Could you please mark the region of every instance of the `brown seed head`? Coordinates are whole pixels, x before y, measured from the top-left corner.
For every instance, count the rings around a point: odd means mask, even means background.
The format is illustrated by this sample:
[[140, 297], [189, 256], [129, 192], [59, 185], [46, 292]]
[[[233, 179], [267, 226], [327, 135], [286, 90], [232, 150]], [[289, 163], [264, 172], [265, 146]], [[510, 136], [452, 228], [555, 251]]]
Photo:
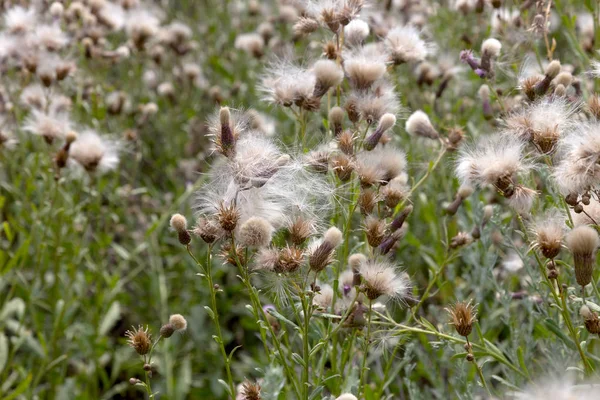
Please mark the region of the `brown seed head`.
[[304, 252], [300, 248], [293, 246], [287, 246], [279, 251], [279, 256], [275, 266], [275, 271], [280, 273], [286, 272], [291, 273], [296, 271], [302, 264], [304, 256]]
[[459, 335], [466, 337], [471, 333], [473, 324], [476, 320], [476, 313], [475, 306], [471, 305], [471, 301], [467, 302], [458, 302], [446, 310], [449, 314], [451, 319], [450, 322], [454, 327]]
[[151, 336], [148, 331], [148, 327], [144, 328], [141, 324], [136, 330], [133, 326], [131, 332], [129, 329], [125, 334], [128, 339], [128, 344], [140, 355], [145, 355], [149, 353], [152, 347], [152, 343]]
[[595, 257], [600, 241], [598, 234], [594, 228], [584, 225], [575, 228], [568, 233], [565, 239], [567, 246], [573, 255], [575, 272], [577, 283], [582, 286], [585, 286], [591, 282], [593, 270], [595, 262]]
[[260, 394], [261, 388], [258, 383], [252, 383], [247, 381], [243, 383], [242, 388], [240, 392], [241, 398], [243, 400], [259, 400], [262, 398]]
[[346, 130], [341, 132], [337, 138], [338, 147], [340, 151], [347, 155], [352, 155], [354, 152], [354, 141], [355, 137], [350, 130]]
[[199, 237], [208, 244], [211, 244], [222, 237], [225, 233], [219, 224], [219, 223], [211, 219], [201, 217], [197, 219], [196, 225], [192, 231], [193, 234]]
[[352, 161], [349, 157], [344, 154], [338, 154], [332, 157], [331, 162], [332, 168], [338, 178], [343, 182], [347, 182], [352, 176], [352, 172], [354, 169], [354, 165]]
[[596, 313], [591, 310], [587, 305], [583, 305], [580, 310], [580, 314], [583, 319], [585, 327], [588, 332], [592, 334], [600, 334], [600, 319]]
[[217, 215], [218, 220], [221, 226], [225, 231], [229, 232], [233, 231], [236, 227], [240, 217], [239, 211], [234, 204], [228, 205], [221, 203], [218, 210]]
[[375, 216], [369, 215], [365, 220], [363, 228], [366, 234], [367, 241], [371, 247], [376, 247], [380, 245], [383, 240], [385, 233], [386, 226], [385, 221], [381, 220]]
[[291, 242], [295, 245], [300, 245], [306, 241], [314, 232], [314, 226], [311, 221], [305, 219], [301, 217], [298, 217], [289, 225], [288, 230], [290, 237]]
[[362, 214], [367, 215], [371, 214], [374, 210], [376, 205], [379, 200], [377, 193], [371, 189], [365, 189], [361, 191], [358, 201], [359, 206]]

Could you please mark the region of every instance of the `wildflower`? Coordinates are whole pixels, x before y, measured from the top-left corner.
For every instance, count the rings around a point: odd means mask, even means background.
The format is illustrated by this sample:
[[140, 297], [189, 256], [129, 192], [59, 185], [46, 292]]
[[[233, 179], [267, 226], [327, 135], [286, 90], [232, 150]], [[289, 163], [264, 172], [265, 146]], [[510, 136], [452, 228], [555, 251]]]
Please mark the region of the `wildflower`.
[[233, 231], [236, 227], [240, 217], [240, 213], [235, 205], [226, 205], [225, 203], [221, 203], [219, 207], [218, 214], [218, 219], [221, 226], [225, 231], [229, 232]]
[[398, 98], [398, 95], [393, 85], [392, 85], [384, 79], [381, 79], [372, 85], [368, 91], [360, 90], [355, 90], [347, 97], [345, 105], [347, 109], [353, 109], [347, 113], [355, 112], [356, 116], [370, 125], [378, 122], [382, 116], [387, 113], [395, 115], [402, 114], [404, 110]]
[[293, 246], [287, 246], [280, 250], [278, 259], [275, 265], [275, 272], [283, 272], [292, 273], [298, 270], [302, 264], [304, 257], [304, 252], [300, 248]]
[[239, 244], [243, 247], [262, 247], [266, 246], [270, 243], [272, 238], [273, 228], [269, 222], [263, 218], [257, 217], [252, 217], [241, 225], [239, 235]]
[[382, 55], [376, 48], [365, 46], [352, 52], [345, 57], [344, 70], [353, 87], [359, 90], [364, 90], [369, 88], [378, 80], [383, 77], [386, 71], [386, 63], [385, 54]]
[[70, 151], [70, 157], [87, 171], [91, 173], [96, 172], [104, 173], [113, 170], [118, 166], [119, 160], [119, 144], [115, 141], [103, 138], [95, 132], [91, 130], [87, 130], [80, 134], [77, 139], [72, 145]]
[[579, 226], [570, 231], [565, 238], [567, 246], [573, 255], [575, 272], [577, 283], [583, 287], [591, 282], [597, 249], [600, 244], [600, 240], [595, 229], [587, 226]]
[[310, 253], [309, 258], [309, 267], [316, 272], [320, 272], [333, 261], [332, 257], [334, 249], [339, 246], [343, 240], [342, 232], [337, 227], [331, 227], [326, 231], [320, 244], [315, 246]]
[[331, 129], [335, 137], [338, 137], [342, 132], [343, 128], [342, 124], [344, 116], [344, 112], [341, 108], [336, 106], [336, 107], [331, 108], [328, 117]]
[[317, 98], [313, 97], [316, 83], [316, 78], [313, 72], [294, 64], [288, 60], [284, 59], [273, 62], [269, 65], [258, 89], [264, 93], [265, 100], [274, 104], [286, 107], [296, 106], [311, 111], [317, 110], [321, 100]]
[[448, 214], [453, 215], [458, 211], [458, 209], [464, 200], [472, 194], [474, 190], [471, 186], [467, 184], [462, 184], [459, 188], [455, 197], [455, 200], [447, 206], [446, 206], [445, 210]]
[[371, 247], [376, 247], [380, 245], [385, 235], [385, 227], [386, 229], [385, 221], [381, 220], [374, 216], [368, 216], [365, 220], [364, 225], [364, 229], [367, 239], [367, 241]]
[[489, 38], [482, 43], [481, 50], [481, 57], [480, 68], [484, 73], [486, 78], [493, 78], [494, 72], [493, 61], [497, 58], [500, 53], [501, 48], [501, 44], [498, 40], [493, 38]]
[[309, 34], [317, 30], [319, 26], [318, 22], [314, 19], [305, 17], [300, 17], [294, 25], [293, 29], [295, 36], [304, 36]]
[[550, 62], [546, 68], [544, 78], [537, 83], [533, 88], [534, 92], [537, 96], [541, 96], [545, 94], [548, 90], [553, 79], [560, 73], [561, 65], [558, 60], [553, 60], [555, 61]]
[[368, 260], [364, 262], [361, 262], [358, 271], [363, 280], [364, 292], [368, 299], [372, 301], [384, 295], [394, 300], [402, 300], [408, 296], [409, 292], [410, 284], [405, 274], [401, 273], [395, 266], [386, 261]]
[[529, 213], [532, 207], [534, 198], [538, 193], [534, 190], [521, 185], [515, 185], [513, 189], [513, 193], [508, 200], [509, 205], [518, 213], [521, 215], [525, 215]]
[[554, 171], [555, 182], [562, 193], [582, 193], [600, 183], [600, 166], [598, 162], [600, 159], [600, 125], [593, 123], [580, 123], [573, 128], [559, 143], [558, 148], [562, 155], [560, 160]]
[[51, 113], [47, 114], [38, 110], [33, 110], [27, 118], [24, 125], [24, 130], [33, 134], [41, 136], [49, 145], [58, 139], [63, 139], [70, 127], [70, 122], [67, 116], [61, 113]]
[[264, 52], [265, 42], [263, 38], [260, 34], [256, 33], [247, 33], [236, 36], [234, 47], [240, 49], [253, 56], [259, 58], [263, 56]]
[[144, 328], [141, 324], [137, 329], [132, 326], [132, 330], [128, 330], [125, 334], [128, 339], [128, 344], [140, 355], [145, 355], [149, 353], [152, 347], [151, 336], [148, 331], [148, 327]]
[[176, 331], [182, 331], [186, 329], [187, 327], [187, 322], [185, 318], [182, 315], [178, 314], [174, 314], [169, 317], [169, 323], [175, 330]]
[[396, 65], [407, 63], [415, 64], [424, 60], [430, 52], [430, 46], [420, 38], [420, 33], [413, 25], [407, 25], [394, 28], [387, 33], [384, 42], [387, 50], [393, 63]]
[[224, 231], [220, 226], [218, 222], [207, 218], [201, 217], [197, 219], [196, 225], [192, 231], [193, 234], [199, 237], [208, 244], [212, 244], [213, 243], [224, 235]]
[[535, 236], [533, 247], [539, 249], [543, 256], [549, 259], [554, 259], [560, 252], [562, 244], [562, 240], [564, 235], [564, 224], [558, 215], [550, 214], [541, 218], [532, 226], [532, 230]]
[[395, 125], [396, 117], [392, 114], [384, 114], [381, 118], [378, 125], [376, 130], [368, 137], [366, 139], [363, 146], [364, 146], [365, 150], [370, 151], [376, 147], [384, 133]]
[[290, 237], [291, 242], [296, 245], [300, 245], [304, 243], [309, 237], [315, 233], [315, 227], [313, 222], [301, 216], [298, 216], [288, 223], [288, 230]]
[[478, 185], [476, 186], [493, 185], [503, 196], [510, 198], [515, 192], [515, 179], [518, 174], [527, 172], [530, 168], [530, 164], [523, 159], [524, 143], [517, 138], [503, 135], [494, 135], [481, 140], [472, 148], [463, 148], [459, 157], [456, 169], [456, 173], [463, 184]]
[[410, 135], [420, 136], [431, 139], [436, 139], [440, 136], [431, 123], [428, 116], [422, 110], [418, 110], [409, 117], [406, 122], [406, 130]]
[[446, 310], [449, 314], [451, 319], [450, 324], [454, 326], [455, 329], [458, 334], [465, 337], [469, 336], [472, 330], [473, 324], [476, 320], [476, 307], [472, 305], [470, 301], [468, 302], [458, 302]]
[[172, 324], [168, 323], [161, 327], [159, 332], [161, 337], [165, 338], [169, 338], [174, 334], [175, 330], [174, 326]]
[[490, 91], [489, 86], [484, 84], [480, 88], [478, 92], [480, 98], [482, 102], [483, 115], [485, 119], [491, 119], [493, 116], [493, 110], [490, 101]]
[[20, 6], [15, 6], [6, 10], [4, 16], [4, 26], [7, 32], [14, 35], [23, 35], [36, 27], [38, 18], [33, 7], [29, 8], [25, 8]]
[[369, 34], [369, 26], [366, 22], [359, 19], [353, 19], [344, 29], [344, 34], [345, 44], [351, 47], [361, 46]]
[[329, 89], [340, 84], [343, 79], [344, 75], [340, 67], [332, 60], [318, 60], [313, 66], [313, 71], [316, 78], [316, 81], [314, 89], [313, 96], [319, 98], [326, 94]]
[[240, 400], [262, 400], [261, 393], [261, 387], [258, 383], [254, 383], [247, 381], [242, 384], [240, 392], [241, 397]]
[[382, 148], [380, 147], [372, 151], [362, 152], [357, 156], [356, 165], [356, 169], [363, 187], [368, 187], [380, 183], [387, 183], [400, 175], [404, 170], [406, 166], [406, 157], [403, 151], [392, 148]]
[[590, 309], [587, 305], [583, 305], [580, 309], [580, 314], [584, 321], [585, 327], [588, 332], [592, 334], [600, 334], [600, 319], [596, 313], [590, 310]]
[[184, 245], [188, 245], [191, 241], [191, 237], [187, 229], [187, 220], [183, 215], [179, 214], [174, 214], [170, 220], [170, 224], [171, 228], [175, 230], [178, 234], [178, 238], [180, 243]]
[[559, 142], [574, 126], [573, 116], [576, 111], [572, 104], [563, 99], [552, 98], [552, 99], [545, 98], [538, 101], [519, 112], [510, 115], [506, 120], [506, 127], [505, 132], [518, 137], [533, 144], [542, 154], [549, 154], [555, 151]]
[[331, 305], [333, 300], [334, 295], [333, 288], [329, 285], [321, 285], [319, 290], [313, 298], [313, 304], [317, 306], [321, 309], [326, 311]]
[[68, 39], [65, 33], [61, 29], [59, 25], [46, 25], [42, 24], [37, 26], [34, 33], [35, 35], [35, 40], [37, 41], [38, 45], [51, 52], [56, 52], [62, 49], [68, 43]]

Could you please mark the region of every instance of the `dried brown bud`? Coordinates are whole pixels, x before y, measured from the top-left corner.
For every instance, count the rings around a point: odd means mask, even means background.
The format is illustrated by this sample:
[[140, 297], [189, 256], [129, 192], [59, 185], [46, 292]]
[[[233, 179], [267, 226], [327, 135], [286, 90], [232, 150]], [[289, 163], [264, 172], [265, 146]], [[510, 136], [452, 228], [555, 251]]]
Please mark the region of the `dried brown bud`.
[[261, 388], [258, 383], [252, 383], [247, 381], [243, 383], [240, 393], [242, 400], [261, 400], [261, 394], [260, 396]]
[[236, 227], [240, 217], [240, 214], [237, 208], [234, 204], [228, 205], [221, 203], [218, 210], [217, 214], [218, 220], [221, 226], [225, 231], [229, 232], [233, 231]]
[[148, 331], [148, 327], [144, 327], [140, 325], [137, 329], [132, 327], [133, 330], [126, 331], [125, 336], [128, 338], [127, 343], [140, 355], [145, 355], [149, 353], [152, 347], [152, 342], [151, 337]]
[[600, 334], [600, 319], [596, 313], [591, 310], [587, 305], [583, 305], [580, 310], [580, 314], [584, 321], [584, 324], [587, 331], [592, 334]]
[[459, 335], [466, 337], [471, 333], [473, 324], [476, 320], [476, 313], [475, 306], [472, 306], [470, 301], [468, 302], [458, 302], [446, 310], [449, 314], [451, 319], [450, 324], [453, 325]]
[[304, 256], [304, 254], [301, 249], [294, 246], [290, 247], [288, 246], [280, 250], [278, 259], [275, 266], [275, 272], [285, 273], [283, 272], [291, 273], [297, 271], [302, 264]]
[[160, 333], [161, 337], [166, 338], [170, 338], [173, 334], [175, 332], [175, 328], [171, 324], [167, 323], [160, 328]]
[[366, 234], [367, 241], [371, 247], [376, 247], [380, 245], [385, 235], [385, 230], [386, 226], [385, 221], [381, 220], [374, 216], [368, 216], [365, 220], [364, 226], [364, 230]]

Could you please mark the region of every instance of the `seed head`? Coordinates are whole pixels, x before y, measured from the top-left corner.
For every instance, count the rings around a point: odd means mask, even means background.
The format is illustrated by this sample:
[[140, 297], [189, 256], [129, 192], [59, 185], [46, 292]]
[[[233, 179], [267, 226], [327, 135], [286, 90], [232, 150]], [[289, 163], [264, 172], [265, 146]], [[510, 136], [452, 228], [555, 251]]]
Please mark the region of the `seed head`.
[[549, 259], [554, 259], [560, 252], [564, 233], [563, 224], [559, 217], [551, 216], [546, 216], [536, 223], [533, 228], [535, 238], [534, 247], [539, 249], [543, 256]]
[[178, 232], [185, 231], [187, 228], [187, 221], [185, 217], [183, 215], [179, 214], [175, 214], [171, 217], [170, 221], [170, 225], [174, 230]]
[[394, 126], [396, 122], [396, 118], [393, 114], [387, 113], [382, 116], [379, 122], [377, 129], [365, 140], [364, 144], [364, 148], [369, 151], [374, 149], [376, 147], [384, 133], [389, 129]]
[[344, 110], [341, 108], [336, 106], [331, 109], [328, 116], [329, 122], [331, 126], [331, 129], [335, 137], [339, 137], [342, 132], [343, 126]]
[[471, 333], [473, 324], [476, 320], [476, 307], [471, 305], [471, 301], [467, 302], [458, 302], [446, 310], [449, 314], [451, 319], [450, 322], [454, 327], [459, 335], [466, 337]]
[[319, 245], [310, 252], [309, 259], [309, 267], [313, 270], [318, 272], [322, 270], [333, 261], [332, 257], [334, 249], [340, 245], [343, 239], [342, 233], [337, 227], [331, 227], [324, 234], [321, 244]]
[[151, 336], [148, 331], [148, 327], [144, 328], [141, 324], [136, 330], [133, 326], [131, 332], [129, 329], [125, 334], [128, 339], [128, 344], [140, 355], [145, 355], [149, 353], [152, 347], [152, 343]]
[[336, 400], [358, 400], [357, 397], [350, 393], [345, 393], [336, 398]]
[[235, 205], [225, 205], [225, 203], [221, 203], [217, 212], [218, 220], [221, 226], [225, 231], [229, 232], [233, 231], [236, 227], [240, 217], [239, 211]]
[[395, 266], [385, 261], [368, 260], [360, 264], [359, 269], [359, 273], [363, 280], [363, 290], [368, 299], [372, 301], [384, 295], [386, 295], [394, 300], [402, 300], [407, 297], [410, 285], [407, 275], [398, 270]]
[[224, 232], [219, 223], [211, 219], [201, 217], [197, 219], [196, 225], [192, 231], [193, 234], [199, 237], [208, 244], [212, 244], [213, 243], [224, 235]]
[[174, 326], [168, 323], [164, 325], [163, 325], [160, 330], [160, 336], [164, 338], [170, 338], [173, 334], [175, 331], [175, 330]]
[[367, 241], [371, 247], [376, 247], [380, 245], [385, 235], [385, 230], [386, 226], [385, 221], [381, 220], [376, 217], [371, 215], [366, 218], [364, 224], [364, 229], [367, 239]]
[[239, 235], [239, 242], [242, 247], [263, 247], [268, 245], [271, 241], [274, 229], [270, 223], [266, 219], [259, 217], [252, 217], [241, 225]]
[[298, 270], [302, 264], [304, 257], [304, 252], [300, 248], [293, 246], [287, 246], [279, 252], [278, 259], [275, 266], [275, 272], [282, 272], [292, 273]]
[[336, 62], [326, 59], [317, 61], [313, 66], [313, 70], [316, 78], [316, 82], [313, 95], [318, 98], [323, 96], [330, 88], [340, 84], [344, 76], [343, 72]]
[[169, 320], [169, 324], [177, 331], [181, 331], [186, 329], [187, 327], [187, 322], [185, 318], [182, 315], [178, 314], [174, 314], [170, 316]]
[[261, 392], [261, 388], [259, 384], [246, 381], [242, 385], [240, 392], [241, 400], [261, 400], [262, 398], [260, 394]]
[[592, 334], [600, 334], [600, 319], [596, 313], [590, 310], [590, 309], [587, 305], [583, 305], [580, 309], [580, 316], [583, 318], [585, 327], [588, 332]]
[[574, 266], [577, 283], [583, 287], [591, 282], [596, 252], [600, 243], [600, 240], [595, 229], [588, 226], [579, 226], [570, 231], [565, 238], [567, 246], [573, 255], [574, 261]]
[[428, 116], [422, 110], [418, 110], [409, 117], [406, 122], [406, 130], [410, 135], [420, 136], [432, 139], [436, 139], [440, 136], [431, 123]]

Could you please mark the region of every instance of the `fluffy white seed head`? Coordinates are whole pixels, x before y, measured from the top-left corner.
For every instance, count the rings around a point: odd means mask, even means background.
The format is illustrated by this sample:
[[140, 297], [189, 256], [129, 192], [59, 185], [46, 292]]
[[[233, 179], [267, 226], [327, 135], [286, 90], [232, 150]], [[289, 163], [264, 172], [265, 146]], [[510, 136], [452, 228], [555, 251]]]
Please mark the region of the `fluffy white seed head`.
[[50, 7], [50, 13], [54, 18], [58, 18], [61, 17], [64, 11], [64, 7], [62, 4], [62, 3], [55, 1]]
[[185, 318], [182, 315], [178, 314], [174, 314], [170, 316], [169, 320], [169, 324], [177, 331], [181, 331], [186, 329], [187, 327], [187, 322]]
[[69, 153], [69, 159], [72, 159], [88, 172], [99, 172], [104, 173], [115, 169], [119, 163], [119, 142], [109, 139], [104, 138], [93, 131], [87, 130], [80, 134], [75, 142], [71, 145]]
[[569, 249], [573, 254], [590, 255], [595, 253], [598, 248], [600, 241], [598, 234], [595, 229], [588, 226], [579, 226], [570, 231], [565, 238], [566, 244]]
[[330, 227], [325, 233], [323, 237], [323, 241], [331, 244], [334, 248], [339, 246], [342, 242], [343, 241], [343, 237], [342, 233], [339, 229], [335, 227]]
[[557, 85], [562, 85], [566, 88], [570, 86], [573, 80], [573, 77], [571, 73], [567, 71], [564, 71], [559, 73], [556, 77], [554, 81]]
[[364, 40], [368, 37], [370, 31], [369, 26], [365, 21], [358, 19], [353, 19], [344, 29], [344, 34], [345, 44], [352, 46], [358, 46], [362, 44]]
[[361, 90], [368, 89], [375, 82], [383, 77], [386, 72], [386, 67], [385, 52], [382, 56], [381, 50], [373, 46], [365, 46], [345, 56], [344, 67], [345, 72], [354, 88]]
[[439, 135], [431, 123], [429, 118], [425, 112], [418, 110], [413, 113], [407, 120], [406, 123], [405, 128], [408, 133], [412, 135], [425, 137], [433, 139], [439, 137]]
[[313, 71], [315, 75], [317, 81], [317, 85], [323, 89], [321, 90], [325, 90], [337, 85], [343, 80], [344, 74], [342, 70], [335, 61], [331, 60], [318, 60], [313, 66]]
[[338, 397], [337, 396], [336, 400], [357, 400], [357, 397], [350, 393], [346, 393], [342, 394]]
[[489, 100], [490, 90], [488, 85], [484, 84], [482, 85], [481, 85], [478, 91], [478, 92], [480, 99], [485, 100]]
[[333, 288], [329, 285], [320, 285], [320, 291], [315, 295], [313, 299], [313, 303], [322, 309], [327, 310], [331, 305], [333, 300], [334, 294]]
[[397, 270], [395, 266], [385, 261], [368, 260], [367, 262], [361, 264], [359, 268], [359, 272], [363, 280], [366, 295], [370, 300], [374, 300], [382, 296], [387, 296], [391, 299], [399, 301], [405, 298], [408, 294], [410, 284], [405, 273]]
[[474, 192], [474, 188], [471, 186], [467, 184], [464, 184], [460, 186], [458, 190], [458, 194], [460, 198], [464, 199], [468, 197]]
[[378, 124], [377, 130], [380, 130], [384, 132], [391, 128], [395, 125], [396, 121], [396, 117], [393, 114], [387, 113], [383, 115], [379, 121], [379, 126]]
[[252, 217], [241, 225], [238, 237], [240, 245], [244, 247], [264, 247], [269, 245], [271, 241], [274, 229], [270, 223], [266, 219], [258, 217]]
[[171, 219], [170, 220], [170, 224], [171, 228], [178, 232], [186, 231], [187, 227], [187, 219], [182, 215], [177, 213], [177, 214], [172, 215]]
[[415, 63], [422, 62], [430, 52], [430, 47], [426, 42], [421, 39], [419, 30], [411, 25], [397, 27], [390, 30], [386, 36], [384, 41], [386, 48], [389, 53], [393, 63], [397, 64], [408, 63]]
[[368, 262], [367, 261], [367, 257], [364, 255], [360, 253], [356, 253], [349, 256], [348, 263], [348, 264], [353, 271], [358, 271], [361, 264]]
[[554, 79], [560, 73], [561, 67], [560, 61], [556, 60], [554, 60], [548, 64], [545, 71], [545, 75], [551, 79]]
[[481, 49], [482, 53], [484, 53], [488, 54], [492, 57], [497, 57], [500, 53], [502, 47], [501, 43], [496, 39], [494, 38], [490, 38], [485, 40], [482, 44]]

